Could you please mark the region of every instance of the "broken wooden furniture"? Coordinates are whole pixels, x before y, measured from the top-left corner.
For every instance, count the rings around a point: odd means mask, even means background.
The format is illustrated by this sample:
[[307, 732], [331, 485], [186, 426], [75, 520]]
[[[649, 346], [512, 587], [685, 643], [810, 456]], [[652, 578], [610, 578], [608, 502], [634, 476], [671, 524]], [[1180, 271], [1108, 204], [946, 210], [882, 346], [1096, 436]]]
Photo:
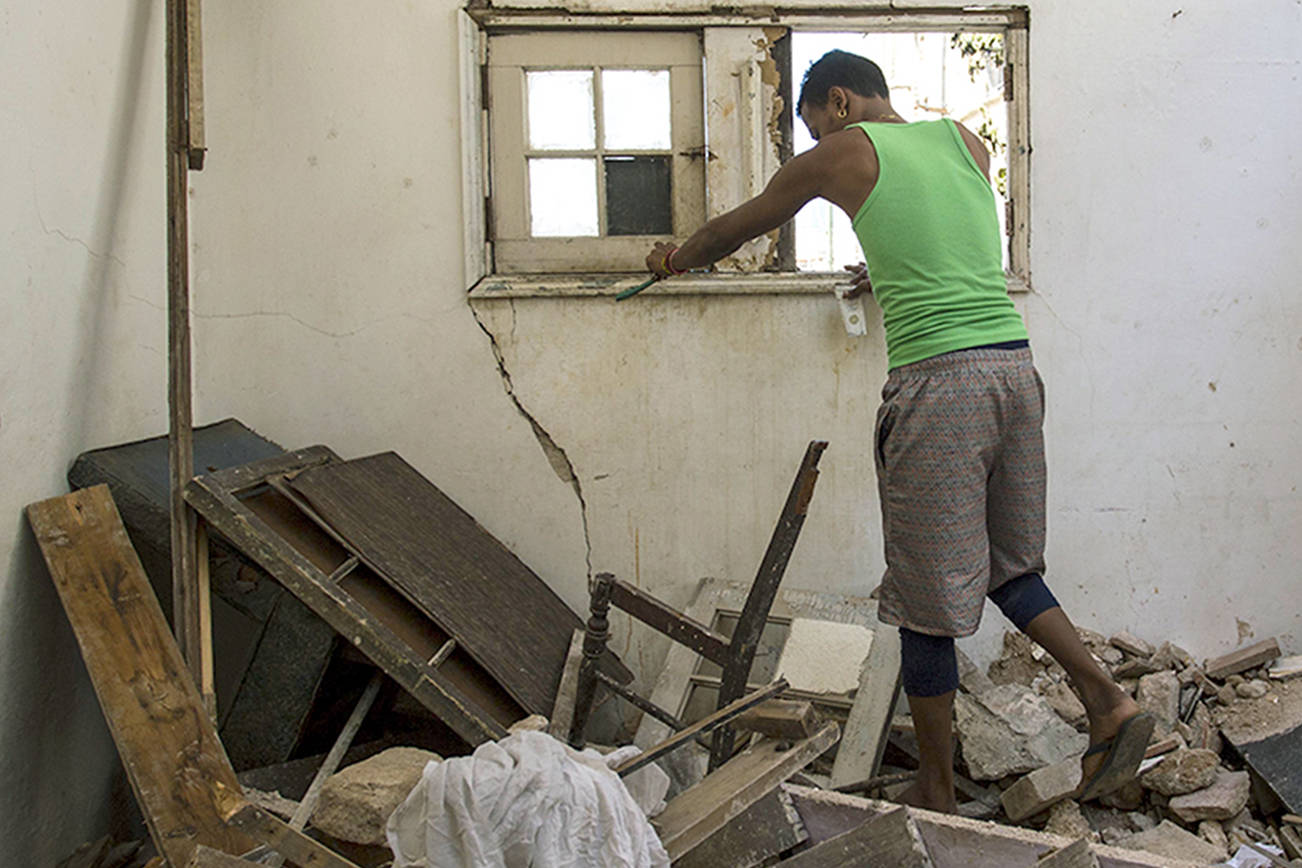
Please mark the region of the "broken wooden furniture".
[[[575, 703], [568, 739], [573, 746], [581, 747], [599, 683], [674, 730], [682, 730], [685, 726], [671, 713], [600, 674], [597, 664], [605, 653], [609, 635], [607, 615], [612, 605], [722, 668], [716, 708], [723, 708], [746, 693], [755, 655], [774, 599], [802, 527], [818, 475], [817, 465], [828, 443], [814, 440], [807, 448], [756, 576], [730, 638], [679, 612], [636, 587], [607, 573], [597, 575], [590, 590], [591, 616], [587, 622], [575, 689]], [[709, 769], [720, 767], [733, 753], [733, 730], [724, 725], [715, 731]]]
[[170, 866], [187, 866], [201, 844], [229, 854], [245, 853], [260, 840], [300, 865], [345, 868], [356, 866], [244, 801], [232, 768], [124, 528], [107, 486], [97, 486], [28, 506], [27, 515], [79, 645], [89, 675], [155, 846]]
[[[219, 732], [233, 765], [240, 770], [282, 763], [295, 756], [321, 698], [332, 690], [325, 677], [338, 638], [334, 630], [250, 559], [218, 537], [209, 544], [216, 684], [219, 703]], [[165, 436], [84, 452], [75, 460], [67, 475], [72, 489], [108, 484], [130, 537], [165, 612], [171, 611], [171, 551], [169, 525], [168, 442]], [[201, 472], [213, 472], [284, 454], [284, 449], [231, 418], [193, 430], [194, 460]]]
[[[786, 587], [780, 588], [768, 615], [751, 672], [752, 685], [765, 683], [778, 677], [777, 664], [784, 650], [790, 626], [798, 618], [857, 625], [873, 630], [873, 639], [861, 670], [859, 685], [852, 697], [805, 693], [797, 689], [788, 689], [783, 698], [811, 702], [823, 718], [840, 721], [843, 731], [831, 768], [832, 786], [852, 785], [874, 777], [880, 764], [899, 688], [899, 639], [897, 630], [884, 628], [877, 620], [877, 602], [869, 598]], [[676, 719], [690, 722], [716, 706], [721, 668], [689, 647], [676, 644], [671, 647], [648, 700], [658, 707], [669, 710]], [[727, 636], [743, 612], [749, 589], [741, 584], [708, 578], [702, 582], [684, 614], [688, 618]], [[666, 767], [678, 789], [700, 779], [706, 768], [699, 750], [682, 751]], [[644, 749], [664, 739], [672, 727], [647, 715], [639, 726], [634, 742]]]
[[[571, 634], [582, 623], [541, 579], [461, 508], [393, 452], [344, 462], [327, 447], [317, 446], [198, 477], [187, 487], [186, 498], [214, 529], [261, 566], [471, 746], [504, 736], [510, 724], [530, 714], [550, 714]], [[618, 683], [631, 681], [631, 674], [608, 652], [599, 663], [604, 673]]]

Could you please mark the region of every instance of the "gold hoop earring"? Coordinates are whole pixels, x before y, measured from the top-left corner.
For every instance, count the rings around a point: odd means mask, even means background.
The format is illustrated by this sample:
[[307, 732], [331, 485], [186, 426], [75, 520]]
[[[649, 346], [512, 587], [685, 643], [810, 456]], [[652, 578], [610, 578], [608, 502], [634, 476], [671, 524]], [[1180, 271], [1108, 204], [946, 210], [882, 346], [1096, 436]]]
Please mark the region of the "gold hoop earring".
[[844, 107], [838, 112], [837, 117], [842, 120], [848, 116], [848, 112]]

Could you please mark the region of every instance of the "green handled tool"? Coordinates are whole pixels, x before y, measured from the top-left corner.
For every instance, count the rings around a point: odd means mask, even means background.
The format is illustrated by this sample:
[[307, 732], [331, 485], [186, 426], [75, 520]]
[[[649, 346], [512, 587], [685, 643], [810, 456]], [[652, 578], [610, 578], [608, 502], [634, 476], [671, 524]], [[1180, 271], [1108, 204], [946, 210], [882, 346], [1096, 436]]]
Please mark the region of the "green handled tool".
[[615, 297], [615, 301], [621, 301], [631, 297], [641, 292], [662, 278], [657, 275], [650, 278], [638, 285], [620, 292]]

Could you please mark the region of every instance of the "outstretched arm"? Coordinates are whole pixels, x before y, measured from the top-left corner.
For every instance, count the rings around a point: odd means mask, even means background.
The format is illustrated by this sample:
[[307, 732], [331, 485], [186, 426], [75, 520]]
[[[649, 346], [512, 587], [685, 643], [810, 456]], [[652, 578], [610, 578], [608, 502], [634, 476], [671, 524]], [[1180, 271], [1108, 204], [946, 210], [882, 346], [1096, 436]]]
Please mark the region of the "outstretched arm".
[[[707, 222], [675, 250], [673, 245], [657, 243], [646, 259], [647, 268], [659, 276], [667, 276], [671, 273], [705, 267], [737, 250], [746, 241], [771, 231], [791, 219], [802, 206], [823, 192], [825, 163], [817, 147], [790, 160], [774, 176], [761, 194], [734, 209]], [[672, 250], [672, 262], [666, 261]]]

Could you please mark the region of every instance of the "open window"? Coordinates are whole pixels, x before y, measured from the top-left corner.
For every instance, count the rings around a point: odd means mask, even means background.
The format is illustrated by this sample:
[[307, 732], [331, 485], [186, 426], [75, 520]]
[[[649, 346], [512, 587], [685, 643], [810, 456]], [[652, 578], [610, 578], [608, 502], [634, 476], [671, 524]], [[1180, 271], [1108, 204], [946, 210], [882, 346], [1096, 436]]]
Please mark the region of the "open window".
[[[653, 241], [685, 238], [703, 222], [757, 195], [785, 160], [813, 144], [793, 110], [804, 70], [826, 51], [836, 47], [870, 57], [884, 69], [896, 108], [910, 121], [950, 117], [982, 136], [992, 154], [992, 181], [1006, 235], [1005, 264], [1012, 292], [1029, 288], [1029, 139], [1026, 11], [1018, 7], [913, 11], [848, 8], [834, 12], [736, 15], [637, 13], [596, 3], [584, 15], [494, 7], [462, 17], [465, 52], [483, 66], [464, 66], [468, 206], [483, 197], [485, 209], [467, 208], [467, 277], [495, 295], [610, 294], [636, 281]], [[714, 275], [681, 279], [679, 291], [718, 292], [826, 291], [829, 273], [862, 258], [847, 217], [826, 202], [814, 201], [786, 226], [747, 244], [717, 265]]]

